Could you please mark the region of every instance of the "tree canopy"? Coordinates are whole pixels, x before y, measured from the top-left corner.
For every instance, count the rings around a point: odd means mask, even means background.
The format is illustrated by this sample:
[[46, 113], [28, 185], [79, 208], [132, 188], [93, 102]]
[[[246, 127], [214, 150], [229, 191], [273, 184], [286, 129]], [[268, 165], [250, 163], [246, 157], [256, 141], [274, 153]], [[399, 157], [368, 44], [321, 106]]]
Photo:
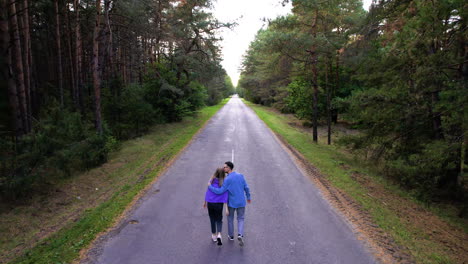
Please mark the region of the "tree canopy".
[[466, 157], [468, 53], [467, 35], [467, 1], [448, 0], [432, 1], [415, 0], [407, 1], [374, 1], [368, 13], [363, 9], [361, 1], [348, 0], [332, 1], [292, 0], [293, 14], [269, 21], [268, 27], [260, 30], [245, 55], [239, 88], [246, 98], [256, 103], [273, 106], [284, 112], [294, 113], [298, 117], [312, 122], [314, 129], [313, 137], [316, 141], [318, 123], [326, 123], [331, 131], [331, 123], [343, 120], [352, 123], [363, 132], [357, 135], [344, 138], [340, 141], [363, 154], [371, 160], [385, 163], [383, 172], [404, 185], [415, 190], [422, 199], [429, 200], [445, 192], [459, 198], [466, 193], [461, 180], [467, 175], [465, 171]]
[[89, 168], [105, 161], [110, 150], [114, 148], [118, 140], [132, 138], [146, 132], [153, 124], [177, 121], [206, 105], [214, 105], [233, 93], [234, 89], [227, 74], [220, 64], [219, 30], [233, 25], [216, 20], [211, 13], [212, 1], [148, 0], [36, 0], [0, 0], [1, 63], [0, 82], [1, 100], [0, 133], [0, 194], [10, 197], [22, 197], [37, 183], [47, 183], [53, 175], [69, 175], [74, 171]]

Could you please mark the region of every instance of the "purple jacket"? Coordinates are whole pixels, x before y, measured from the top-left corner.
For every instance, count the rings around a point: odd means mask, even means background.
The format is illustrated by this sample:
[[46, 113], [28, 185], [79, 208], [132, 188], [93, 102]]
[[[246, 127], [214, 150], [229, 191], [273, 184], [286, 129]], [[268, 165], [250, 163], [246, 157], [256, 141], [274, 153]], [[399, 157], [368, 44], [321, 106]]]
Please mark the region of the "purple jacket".
[[[228, 192], [225, 192], [219, 195], [212, 192], [211, 190], [207, 189], [205, 197], [205, 201], [211, 203], [227, 203], [228, 201]], [[212, 186], [216, 188], [219, 188], [219, 182], [218, 178], [214, 178], [211, 185]]]

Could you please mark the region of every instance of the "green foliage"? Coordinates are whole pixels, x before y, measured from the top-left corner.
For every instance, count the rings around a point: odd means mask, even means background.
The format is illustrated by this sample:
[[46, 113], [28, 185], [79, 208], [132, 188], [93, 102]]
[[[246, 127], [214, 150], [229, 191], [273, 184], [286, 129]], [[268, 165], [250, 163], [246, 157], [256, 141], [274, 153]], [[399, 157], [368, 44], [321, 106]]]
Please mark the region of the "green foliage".
[[363, 10], [361, 0], [334, 1], [293, 0], [293, 14], [270, 21], [268, 27], [259, 31], [244, 57], [239, 89], [246, 99], [257, 104], [270, 105], [285, 112], [291, 112], [308, 124], [313, 116], [313, 88], [315, 83], [318, 90], [318, 117], [324, 119], [327, 115], [327, 92], [331, 98], [330, 106], [332, 119], [336, 121], [339, 115], [363, 133], [341, 139], [341, 142], [366, 158], [380, 163], [383, 173], [416, 192], [420, 198], [425, 200], [438, 199], [444, 192], [449, 198], [464, 197], [460, 193], [466, 192], [466, 186], [462, 183], [466, 174], [466, 140], [468, 109], [466, 105], [468, 98], [467, 88], [468, 73], [466, 44], [467, 40], [466, 27], [468, 16], [465, 2], [457, 0], [429, 1], [420, 0], [404, 1], [376, 1], [368, 14]]
[[288, 85], [288, 96], [286, 100], [288, 108], [290, 109], [301, 119], [311, 120], [312, 116], [312, 107], [311, 103], [313, 99], [312, 89], [310, 88], [311, 84], [301, 79], [297, 79]]
[[224, 97], [226, 98], [235, 93], [235, 88], [230, 77], [227, 75], [225, 75], [224, 84], [225, 89], [224, 90]]
[[179, 83], [185, 82], [185, 80], [178, 81], [176, 69], [173, 69], [163, 64], [154, 64], [149, 67], [149, 74], [146, 76], [144, 84], [145, 94], [145, 99], [151, 104], [154, 109], [161, 113], [162, 119], [167, 122], [181, 121], [182, 117], [190, 113], [190, 109], [193, 105], [187, 100], [191, 92], [178, 87]]
[[[344, 101], [342, 105], [347, 105], [349, 118], [365, 130], [365, 134], [346, 140], [347, 144], [375, 159], [382, 159], [386, 174], [396, 179], [403, 185], [415, 191], [419, 198], [429, 202], [444, 193], [451, 199], [464, 196], [458, 192], [465, 192], [463, 186], [457, 186], [464, 161], [462, 153], [466, 131], [466, 77], [451, 66], [462, 67], [459, 42], [466, 36], [462, 27], [464, 17], [455, 18], [465, 8], [460, 1], [412, 1], [403, 3], [380, 3], [368, 15], [369, 25], [385, 24], [381, 29], [375, 28], [370, 30], [381, 30], [381, 34], [367, 36], [354, 44], [365, 47], [346, 63], [359, 69], [352, 82], [358, 83], [360, 88]], [[355, 47], [351, 44], [348, 56], [355, 52]]]
[[80, 171], [94, 167], [101, 164], [107, 160], [108, 153], [117, 147], [117, 142], [105, 128], [102, 135], [97, 134], [92, 124], [82, 120], [80, 114], [60, 109], [57, 105], [52, 105], [44, 112], [44, 116], [31, 133], [13, 142], [4, 138], [0, 142], [2, 147], [1, 158], [1, 171], [3, 176], [0, 180], [0, 195], [12, 199], [23, 197], [32, 191], [44, 188], [56, 178], [67, 177], [74, 171]]
[[[23, 255], [15, 259], [10, 263], [70, 263], [79, 258], [81, 249], [88, 247], [99, 234], [109, 228], [128, 206], [139, 192], [155, 179], [167, 165], [168, 161], [175, 157], [180, 150], [184, 148], [193, 136], [227, 101], [227, 99], [218, 105], [201, 109], [199, 115], [195, 118], [178, 123], [157, 125], [152, 132], [144, 136], [142, 140], [129, 141], [122, 145], [122, 149], [116, 153], [118, 160], [125, 160], [129, 161], [120, 166], [106, 169], [106, 173], [111, 174], [110, 178], [119, 182], [115, 188], [111, 188], [111, 192], [108, 199], [94, 208], [89, 208], [81, 215], [77, 221], [70, 221], [66, 226], [31, 248]], [[158, 165], [154, 168], [154, 160], [159, 160]], [[97, 176], [102, 172], [94, 171]], [[160, 144], [162, 142], [170, 144]], [[141, 178], [142, 173], [145, 177]]]
[[[338, 150], [334, 145], [313, 144], [310, 134], [291, 126], [291, 116], [281, 115], [268, 108], [246, 102], [266, 124], [305, 157], [307, 161], [314, 165], [331, 184], [347, 194], [369, 212], [374, 222], [387, 233], [399, 244], [409, 249], [416, 263], [450, 263], [451, 254], [447, 253], [450, 248], [444, 242], [427, 235], [427, 230], [422, 229], [407, 219], [407, 215], [398, 211], [402, 207], [419, 208], [426, 215], [437, 207], [428, 206], [410, 199], [408, 193], [399, 188], [389, 181], [382, 180], [379, 172], [374, 171], [373, 166], [369, 166], [355, 159], [354, 155]], [[423, 171], [435, 170], [442, 171], [437, 165], [444, 163], [446, 146], [443, 142], [437, 142], [424, 150], [426, 157], [422, 160], [423, 164], [417, 166], [429, 165]], [[443, 210], [437, 214], [450, 213], [443, 218], [452, 224], [466, 230], [466, 221], [458, 219], [455, 215], [447, 210]], [[370, 181], [373, 190], [369, 191], [369, 185], [355, 180], [355, 174], [363, 174], [361, 180]], [[371, 192], [378, 192], [385, 189], [393, 194], [375, 197]], [[395, 205], [390, 205], [382, 197], [392, 198], [397, 197], [397, 202], [389, 201]], [[433, 179], [426, 179], [417, 175], [422, 180], [428, 181]], [[428, 192], [417, 194], [419, 195], [427, 195]], [[431, 161], [436, 163], [431, 166]]]
[[[15, 94], [8, 92], [7, 67], [0, 68], [0, 94], [5, 96], [0, 101], [0, 110], [4, 110], [0, 116], [0, 152], [1, 162], [0, 191], [4, 194], [11, 192], [11, 196], [19, 197], [42, 184], [54, 183], [57, 178], [70, 175], [75, 171], [93, 167], [104, 162], [117, 140], [127, 139], [143, 135], [155, 124], [180, 121], [186, 116], [195, 114], [206, 105], [215, 105], [234, 92], [234, 88], [221, 64], [218, 29], [232, 27], [231, 23], [223, 23], [214, 18], [210, 12], [212, 1], [191, 1], [175, 4], [171, 1], [146, 0], [142, 1], [124, 0], [111, 2], [109, 12], [113, 14], [106, 18], [106, 5], [101, 3], [102, 22], [99, 54], [99, 69], [100, 87], [95, 87], [91, 80], [94, 73], [90, 56], [94, 55], [94, 23], [96, 16], [96, 1], [79, 1], [75, 4], [58, 1], [58, 14], [56, 14], [53, 2], [44, 0], [29, 1], [28, 15], [35, 18], [30, 20], [31, 47], [18, 47], [25, 55], [27, 50], [31, 51], [32, 71], [31, 88], [25, 93], [29, 98], [20, 102], [28, 111], [13, 113], [9, 98]], [[71, 44], [62, 46], [61, 68], [48, 62], [57, 59], [56, 37], [46, 25], [55, 25], [58, 18], [69, 23], [62, 23], [58, 29], [62, 31], [61, 42]], [[101, 117], [104, 130], [102, 135], [95, 134], [95, 123], [96, 91], [100, 92]], [[29, 116], [35, 122], [33, 131], [26, 135], [14, 128], [16, 119], [29, 123]], [[4, 55], [0, 54], [1, 65], [5, 64]], [[15, 3], [17, 10], [21, 10], [20, 3]], [[80, 46], [76, 45], [78, 38], [82, 41]], [[64, 56], [65, 48], [69, 54]]]
[[[318, 116], [324, 118], [327, 113], [327, 91], [332, 98], [348, 96], [356, 87], [345, 82], [352, 73], [338, 63], [342, 58], [335, 59], [336, 55], [354, 35], [365, 14], [361, 2], [356, 0], [340, 1], [305, 1], [295, 0], [293, 6], [293, 14], [270, 21], [268, 28], [259, 31], [255, 39], [251, 44], [244, 58], [240, 86], [247, 100], [265, 105], [271, 105], [284, 112], [293, 112], [299, 117], [310, 120], [313, 115], [313, 85], [316, 80], [319, 92], [318, 101]], [[298, 79], [305, 83], [299, 86], [294, 82]], [[338, 108], [331, 108], [336, 118]], [[317, 25], [313, 30], [311, 23], [316, 20]], [[315, 75], [313, 68], [317, 69]]]
[[193, 112], [199, 109], [205, 105], [208, 97], [207, 92], [207, 88], [203, 85], [200, 83], [196, 81], [192, 81], [188, 86], [188, 92], [189, 90], [188, 98], [188, 102], [190, 105], [190, 110]]
[[106, 119], [111, 125], [114, 134], [121, 138], [129, 138], [140, 135], [148, 130], [148, 129], [159, 117], [151, 104], [145, 100], [145, 90], [141, 85], [133, 84], [122, 88], [117, 96], [109, 96], [108, 100], [104, 100], [104, 111]]
[[446, 182], [451, 172], [456, 171], [457, 167], [455, 161], [457, 160], [456, 153], [460, 153], [456, 147], [447, 145], [445, 141], [435, 141], [422, 145], [422, 150], [418, 153], [412, 153], [407, 156], [401, 156], [393, 160], [389, 160], [387, 166], [391, 175], [395, 175], [403, 185], [416, 189], [418, 197], [424, 200], [430, 200], [431, 196], [435, 194], [437, 190], [442, 184]]

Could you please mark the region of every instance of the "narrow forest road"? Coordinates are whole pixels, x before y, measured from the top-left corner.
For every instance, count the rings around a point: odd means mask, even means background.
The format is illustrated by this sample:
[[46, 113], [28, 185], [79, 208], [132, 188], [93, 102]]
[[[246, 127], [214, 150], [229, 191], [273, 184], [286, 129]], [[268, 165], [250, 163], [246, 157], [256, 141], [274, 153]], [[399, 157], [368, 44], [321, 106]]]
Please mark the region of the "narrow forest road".
[[[262, 121], [239, 98], [234, 97], [210, 120], [204, 129], [193, 141], [165, 173], [119, 227], [102, 238], [90, 252], [84, 263], [122, 264], [179, 263], [375, 263], [373, 256], [357, 238], [350, 227], [330, 206], [322, 197], [316, 187], [298, 169], [292, 159], [277, 141]], [[227, 218], [224, 217], [223, 236], [223, 246], [219, 247], [211, 241], [210, 225], [206, 209], [202, 208], [207, 181], [217, 167], [221, 167], [227, 160], [232, 160], [235, 166], [234, 170], [244, 174], [251, 190], [252, 202], [246, 209], [245, 236], [245, 247], [239, 247], [238, 241], [227, 241]]]

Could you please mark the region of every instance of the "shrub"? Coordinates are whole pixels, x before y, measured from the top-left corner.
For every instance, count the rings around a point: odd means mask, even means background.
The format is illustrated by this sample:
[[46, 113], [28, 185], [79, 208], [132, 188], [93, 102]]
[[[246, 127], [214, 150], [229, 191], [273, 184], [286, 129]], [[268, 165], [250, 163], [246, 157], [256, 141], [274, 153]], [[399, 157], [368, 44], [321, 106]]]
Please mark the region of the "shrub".
[[109, 152], [116, 148], [117, 142], [111, 135], [104, 123], [104, 131], [102, 135], [97, 134], [91, 122], [82, 120], [80, 113], [75, 113], [62, 109], [56, 105], [51, 105], [44, 113], [44, 117], [36, 124], [31, 133], [15, 141], [4, 137], [0, 139], [0, 145], [3, 149], [0, 153], [1, 159], [0, 171], [2, 175], [0, 179], [0, 193], [4, 198], [15, 199], [24, 197], [33, 191], [42, 189], [57, 178], [70, 176], [73, 171], [81, 171], [101, 164], [106, 161]]
[[423, 200], [428, 201], [437, 194], [438, 190], [451, 185], [455, 185], [454, 176], [456, 172], [457, 164], [453, 161], [458, 159], [454, 155], [459, 152], [453, 146], [449, 145], [444, 141], [433, 141], [424, 145], [419, 153], [413, 153], [407, 156], [401, 155], [398, 159], [387, 161], [387, 167], [390, 174], [396, 176], [401, 183], [405, 186], [414, 189], [418, 197]]

